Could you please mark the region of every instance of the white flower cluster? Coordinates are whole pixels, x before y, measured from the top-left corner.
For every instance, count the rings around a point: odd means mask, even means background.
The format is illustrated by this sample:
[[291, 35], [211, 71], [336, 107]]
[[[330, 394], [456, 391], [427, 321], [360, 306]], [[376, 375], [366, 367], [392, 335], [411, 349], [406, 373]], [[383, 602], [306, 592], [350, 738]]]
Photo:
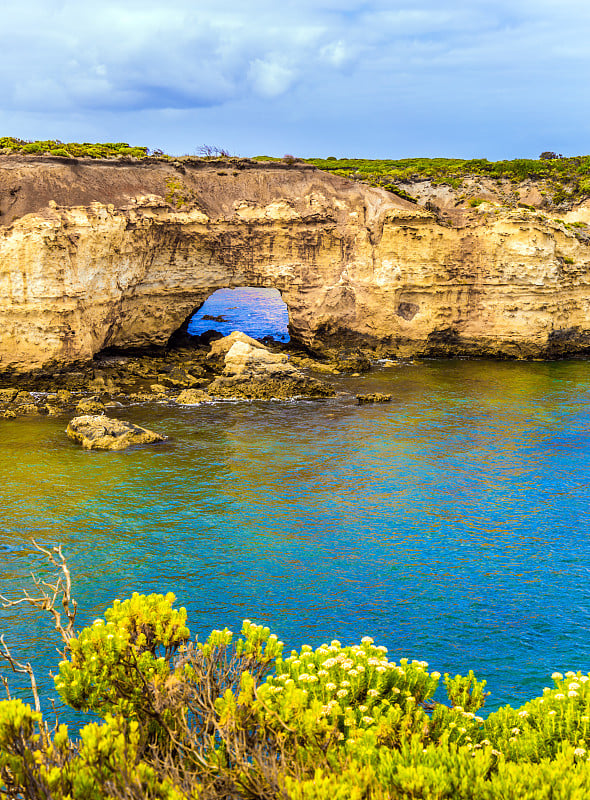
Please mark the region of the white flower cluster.
[[409, 713], [414, 713], [413, 708], [422, 711], [418, 703], [433, 692], [440, 674], [427, 675], [428, 662], [403, 659], [398, 664], [389, 661], [387, 647], [375, 645], [372, 637], [364, 637], [360, 644], [344, 648], [337, 639], [322, 645], [314, 651], [309, 645], [303, 645], [299, 652], [293, 650], [290, 656], [277, 662], [277, 675], [267, 679], [267, 685], [272, 688], [268, 695], [284, 703], [289, 695], [282, 700], [281, 691], [299, 692], [299, 696], [313, 698], [321, 701], [318, 706], [320, 717], [339, 717], [343, 722], [347, 740], [360, 727], [375, 725], [395, 697]]
[[314, 675], [312, 675], [305, 673], [301, 673], [298, 677], [299, 682], [307, 683], [313, 683], [318, 681], [318, 677]]

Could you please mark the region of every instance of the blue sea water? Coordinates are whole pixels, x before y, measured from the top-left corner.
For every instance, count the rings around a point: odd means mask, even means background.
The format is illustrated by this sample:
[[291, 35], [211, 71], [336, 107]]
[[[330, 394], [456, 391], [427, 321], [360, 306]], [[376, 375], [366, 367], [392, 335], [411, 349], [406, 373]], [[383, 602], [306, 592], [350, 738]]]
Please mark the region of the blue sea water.
[[[367, 634], [388, 647], [393, 661], [404, 656], [428, 660], [432, 669], [453, 674], [473, 669], [492, 692], [487, 708], [519, 703], [542, 692], [553, 670], [590, 669], [590, 500], [590, 361], [519, 363], [484, 361], [429, 361], [412, 365], [381, 367], [363, 377], [335, 376], [336, 398], [287, 402], [225, 402], [188, 409], [146, 403], [118, 413], [171, 437], [163, 445], [113, 453], [84, 452], [64, 436], [65, 418], [0, 419], [0, 592], [14, 596], [32, 568], [49, 574], [28, 541], [32, 535], [44, 544], [62, 543], [72, 569], [82, 625], [94, 620], [112, 601], [134, 592], [173, 591], [188, 610], [191, 629], [202, 638], [214, 627], [238, 628], [243, 617], [265, 622], [291, 647], [337, 639], [350, 644]], [[47, 673], [59, 661], [50, 623], [26, 609], [1, 612], [0, 627], [19, 653], [35, 665], [45, 697], [52, 693]], [[392, 392], [390, 404], [357, 406], [354, 394], [360, 391]]]
[[193, 316], [189, 324], [188, 333], [192, 335], [200, 335], [210, 330], [214, 330], [226, 335], [238, 330], [259, 339], [269, 336], [280, 342], [288, 342], [290, 338], [288, 331], [289, 317], [287, 308], [278, 290], [252, 287], [246, 287], [235, 289], [220, 289], [213, 293]]

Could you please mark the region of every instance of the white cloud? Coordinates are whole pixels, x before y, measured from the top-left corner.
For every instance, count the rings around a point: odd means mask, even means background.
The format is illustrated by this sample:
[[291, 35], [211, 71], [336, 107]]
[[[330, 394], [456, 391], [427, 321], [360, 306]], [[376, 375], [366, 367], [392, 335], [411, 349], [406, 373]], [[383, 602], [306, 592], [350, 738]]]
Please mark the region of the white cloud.
[[284, 93], [290, 86], [295, 78], [295, 74], [293, 70], [273, 60], [268, 60], [256, 59], [251, 63], [248, 74], [255, 91], [264, 97], [272, 98]]
[[320, 49], [320, 57], [326, 62], [337, 68], [341, 68], [354, 60], [355, 54], [354, 50], [343, 40], [340, 40], [328, 43]]

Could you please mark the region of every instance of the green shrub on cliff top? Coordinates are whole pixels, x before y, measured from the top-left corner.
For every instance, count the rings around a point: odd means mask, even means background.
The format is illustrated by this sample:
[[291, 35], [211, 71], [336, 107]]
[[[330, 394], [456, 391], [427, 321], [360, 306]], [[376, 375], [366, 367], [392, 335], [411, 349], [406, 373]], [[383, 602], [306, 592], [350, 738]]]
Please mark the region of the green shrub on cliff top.
[[311, 163], [323, 170], [388, 189], [410, 181], [428, 180], [435, 184], [445, 184], [457, 189], [467, 177], [481, 177], [518, 183], [529, 179], [546, 182], [548, 187], [556, 192], [567, 183], [570, 195], [575, 199], [590, 194], [586, 182], [579, 180], [590, 173], [590, 156], [577, 156], [569, 158], [543, 159], [516, 159], [492, 162], [485, 159], [416, 158], [392, 160], [348, 159], [306, 159]]
[[338, 798], [509, 799], [573, 798], [585, 800], [590, 779], [590, 679], [581, 673], [553, 674], [554, 686], [518, 710], [505, 705], [485, 719], [477, 714], [486, 700], [485, 685], [470, 674], [445, 679], [447, 702], [434, 701], [440, 677], [421, 661], [390, 662], [386, 649], [367, 637], [348, 647], [335, 640], [315, 648], [305, 645], [284, 657], [283, 644], [268, 628], [246, 620], [237, 638], [228, 629], [213, 631], [206, 641], [191, 640], [184, 608], [174, 608], [174, 595], [136, 595], [107, 609], [105, 617], [76, 633], [65, 562], [55, 561], [62, 571], [49, 595], [28, 601], [54, 614], [64, 606], [69, 625], [57, 623], [66, 649], [54, 684], [64, 702], [77, 709], [94, 711], [102, 721], [91, 721], [72, 737], [64, 724], [51, 728], [38, 711], [13, 698], [0, 702], [0, 792], [6, 797], [94, 800], [105, 798], [159, 798], [167, 800], [190, 798], [292, 798], [296, 800], [334, 800]]
[[0, 137], [0, 150], [32, 155], [39, 154], [80, 158], [117, 158], [128, 156], [141, 159], [149, 156], [148, 147], [131, 147], [127, 142], [113, 143], [64, 143], [58, 140], [46, 140], [29, 142], [12, 137]]

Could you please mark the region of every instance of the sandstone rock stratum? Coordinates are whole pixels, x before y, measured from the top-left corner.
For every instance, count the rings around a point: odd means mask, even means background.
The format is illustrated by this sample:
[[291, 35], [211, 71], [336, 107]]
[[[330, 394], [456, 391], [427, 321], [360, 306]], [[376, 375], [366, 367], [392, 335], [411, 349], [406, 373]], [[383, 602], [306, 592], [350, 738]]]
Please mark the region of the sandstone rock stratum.
[[100, 161], [3, 155], [0, 164], [0, 372], [12, 374], [84, 363], [104, 348], [164, 345], [211, 293], [220, 287], [265, 286], [278, 288], [289, 309], [291, 335], [296, 341], [318, 352], [325, 346], [360, 345], [384, 356], [441, 355], [476, 355], [523, 358], [550, 357], [590, 350], [590, 240], [585, 223], [590, 222], [588, 201], [556, 220], [536, 209], [512, 210], [486, 202], [458, 220], [443, 220], [423, 208], [386, 192], [318, 171], [309, 165], [261, 164], [245, 160], [232, 162]]

